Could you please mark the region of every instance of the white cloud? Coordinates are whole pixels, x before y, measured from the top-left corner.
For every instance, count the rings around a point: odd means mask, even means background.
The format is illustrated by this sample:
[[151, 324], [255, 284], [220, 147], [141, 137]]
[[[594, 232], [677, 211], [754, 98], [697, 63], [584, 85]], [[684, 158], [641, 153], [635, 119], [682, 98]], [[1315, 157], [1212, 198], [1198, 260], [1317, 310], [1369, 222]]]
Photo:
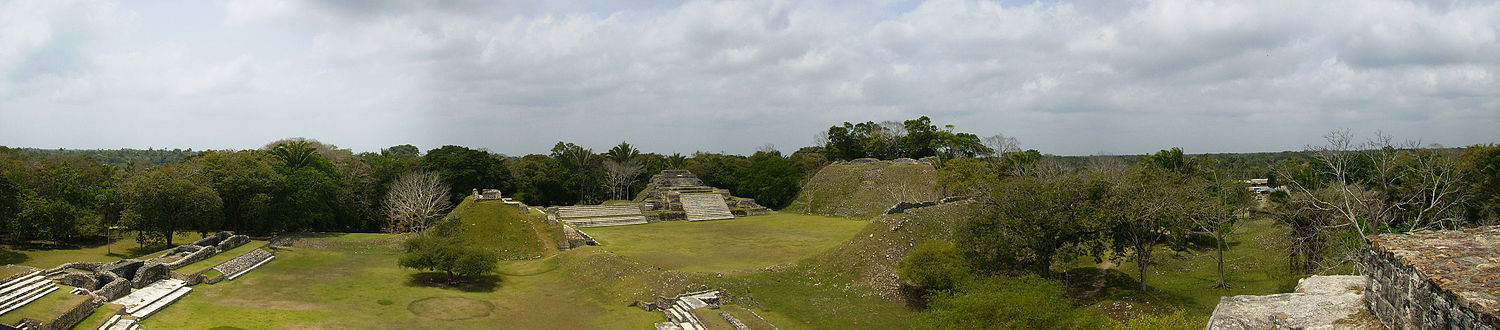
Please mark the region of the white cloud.
[[[850, 4], [797, 1], [709, 1], [626, 3], [601, 8], [554, 2], [329, 2], [229, 0], [216, 12], [170, 13], [178, 15], [222, 15], [221, 26], [179, 27], [209, 31], [191, 38], [165, 38], [122, 27], [169, 23], [131, 18], [158, 9], [83, 2], [89, 10], [43, 8], [57, 2], [0, 2], [0, 129], [0, 141], [22, 145], [92, 147], [149, 146], [252, 147], [281, 136], [309, 136], [366, 151], [404, 142], [425, 146], [461, 144], [513, 154], [542, 152], [561, 139], [602, 149], [623, 139], [659, 152], [716, 151], [747, 152], [768, 142], [788, 149], [809, 144], [815, 133], [841, 121], [898, 120], [924, 115], [982, 135], [1004, 133], [1042, 151], [1069, 154], [1105, 152], [1136, 153], [1179, 145], [1193, 152], [1295, 149], [1333, 128], [1376, 129], [1452, 145], [1495, 141], [1500, 119], [1500, 42], [1500, 4], [1489, 2], [1418, 3], [1402, 1], [1231, 1], [1039, 2], [1012, 6], [983, 1], [937, 0], [918, 3]], [[124, 117], [98, 116], [123, 112], [143, 117], [174, 117], [217, 128], [201, 137], [189, 129], [116, 140], [131, 145], [75, 144], [123, 134], [111, 126], [152, 125]], [[61, 127], [81, 116], [118, 119], [76, 137], [16, 126], [14, 118]], [[59, 48], [77, 55], [50, 67], [28, 60]], [[245, 34], [250, 42], [224, 49], [222, 34]], [[97, 46], [101, 40], [128, 40], [125, 45]], [[90, 12], [80, 20], [59, 13]]]

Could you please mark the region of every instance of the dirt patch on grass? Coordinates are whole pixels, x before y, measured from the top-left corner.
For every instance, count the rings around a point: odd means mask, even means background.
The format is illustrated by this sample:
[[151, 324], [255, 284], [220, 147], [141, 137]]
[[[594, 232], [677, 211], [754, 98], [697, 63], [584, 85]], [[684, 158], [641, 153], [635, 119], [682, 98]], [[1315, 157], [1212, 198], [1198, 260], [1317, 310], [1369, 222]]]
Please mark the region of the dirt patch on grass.
[[462, 320], [489, 316], [495, 307], [492, 303], [486, 301], [461, 297], [429, 297], [414, 301], [407, 306], [408, 310], [419, 317], [442, 320]]

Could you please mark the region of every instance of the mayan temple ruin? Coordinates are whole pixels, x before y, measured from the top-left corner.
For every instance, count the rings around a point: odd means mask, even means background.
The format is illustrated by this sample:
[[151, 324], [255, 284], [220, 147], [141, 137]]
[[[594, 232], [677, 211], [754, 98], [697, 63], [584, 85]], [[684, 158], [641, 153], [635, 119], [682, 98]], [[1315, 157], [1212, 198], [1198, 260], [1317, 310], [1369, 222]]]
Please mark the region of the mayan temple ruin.
[[1302, 280], [1294, 293], [1259, 296], [1239, 296], [1222, 298], [1208, 325], [1209, 329], [1493, 329], [1500, 328], [1500, 225], [1459, 230], [1427, 231], [1398, 234], [1373, 235], [1365, 238], [1371, 247], [1362, 263], [1368, 274], [1361, 276], [1315, 276]]
[[546, 210], [548, 214], [573, 227], [593, 227], [644, 224], [653, 222], [682, 220], [691, 221], [723, 220], [769, 213], [769, 209], [759, 205], [752, 199], [733, 196], [729, 190], [708, 186], [687, 170], [665, 170], [651, 177], [646, 187], [638, 196], [635, 202], [626, 204], [551, 207]]

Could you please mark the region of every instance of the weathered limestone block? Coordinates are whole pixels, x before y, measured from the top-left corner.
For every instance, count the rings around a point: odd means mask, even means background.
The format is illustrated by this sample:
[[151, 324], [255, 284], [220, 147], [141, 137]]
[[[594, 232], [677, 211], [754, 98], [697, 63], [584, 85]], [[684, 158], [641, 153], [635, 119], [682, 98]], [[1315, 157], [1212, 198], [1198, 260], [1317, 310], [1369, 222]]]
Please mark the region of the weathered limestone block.
[[1314, 276], [1300, 281], [1295, 293], [1278, 294], [1263, 296], [1244, 296], [1222, 297], [1206, 328], [1214, 329], [1380, 329], [1380, 325], [1364, 306], [1363, 295], [1366, 279], [1361, 276]]
[[142, 264], [136, 271], [135, 275], [131, 280], [131, 286], [138, 289], [145, 287], [157, 281], [170, 278], [170, 269], [164, 264], [147, 261]]
[[216, 246], [218, 252], [222, 252], [230, 250], [243, 245], [251, 241], [247, 235], [232, 235], [227, 238], [221, 242]]
[[1400, 234], [1373, 235], [1365, 238], [1372, 246], [1364, 261], [1372, 282], [1366, 292], [1369, 310], [1389, 329], [1429, 329], [1446, 328], [1469, 329], [1500, 329], [1500, 225], [1462, 230], [1428, 231]]

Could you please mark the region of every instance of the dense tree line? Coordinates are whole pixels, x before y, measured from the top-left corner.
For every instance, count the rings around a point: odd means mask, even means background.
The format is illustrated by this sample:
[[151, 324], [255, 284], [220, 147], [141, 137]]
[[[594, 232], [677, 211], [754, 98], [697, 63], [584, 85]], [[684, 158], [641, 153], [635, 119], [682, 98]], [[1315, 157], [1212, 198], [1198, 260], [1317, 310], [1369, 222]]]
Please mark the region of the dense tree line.
[[881, 159], [939, 157], [941, 158], [972, 157], [993, 154], [997, 148], [985, 144], [978, 136], [970, 133], [954, 132], [951, 125], [940, 128], [932, 124], [930, 118], [923, 116], [918, 118], [901, 122], [888, 121], [884, 122], [846, 123], [841, 126], [831, 126], [821, 138], [828, 158], [834, 160], [848, 160], [860, 158], [874, 158]]
[[[691, 155], [644, 153], [624, 142], [602, 153], [571, 143], [558, 142], [550, 153], [512, 157], [460, 146], [443, 146], [424, 152], [412, 145], [393, 146], [379, 152], [356, 153], [314, 140], [295, 138], [272, 142], [259, 149], [159, 153], [136, 150], [73, 152], [36, 152], [0, 147], [0, 235], [16, 244], [37, 240], [62, 241], [104, 236], [112, 227], [136, 231], [142, 243], [171, 243], [175, 232], [228, 230], [257, 235], [302, 231], [368, 232], [417, 230], [476, 189], [500, 189], [508, 196], [532, 205], [568, 205], [597, 203], [613, 199], [633, 200], [651, 175], [667, 169], [690, 169], [710, 185], [733, 190], [737, 195], [754, 198], [769, 207], [784, 207], [796, 194], [802, 178], [824, 165], [820, 148], [805, 148], [789, 156], [769, 148], [748, 156], [698, 152]], [[392, 186], [425, 172], [441, 180], [424, 184], [445, 187], [443, 204], [428, 200], [420, 211], [392, 212], [392, 208], [412, 208], [414, 204], [393, 205], [392, 195], [427, 196], [419, 193], [392, 194]], [[166, 157], [141, 160], [142, 154]]]

